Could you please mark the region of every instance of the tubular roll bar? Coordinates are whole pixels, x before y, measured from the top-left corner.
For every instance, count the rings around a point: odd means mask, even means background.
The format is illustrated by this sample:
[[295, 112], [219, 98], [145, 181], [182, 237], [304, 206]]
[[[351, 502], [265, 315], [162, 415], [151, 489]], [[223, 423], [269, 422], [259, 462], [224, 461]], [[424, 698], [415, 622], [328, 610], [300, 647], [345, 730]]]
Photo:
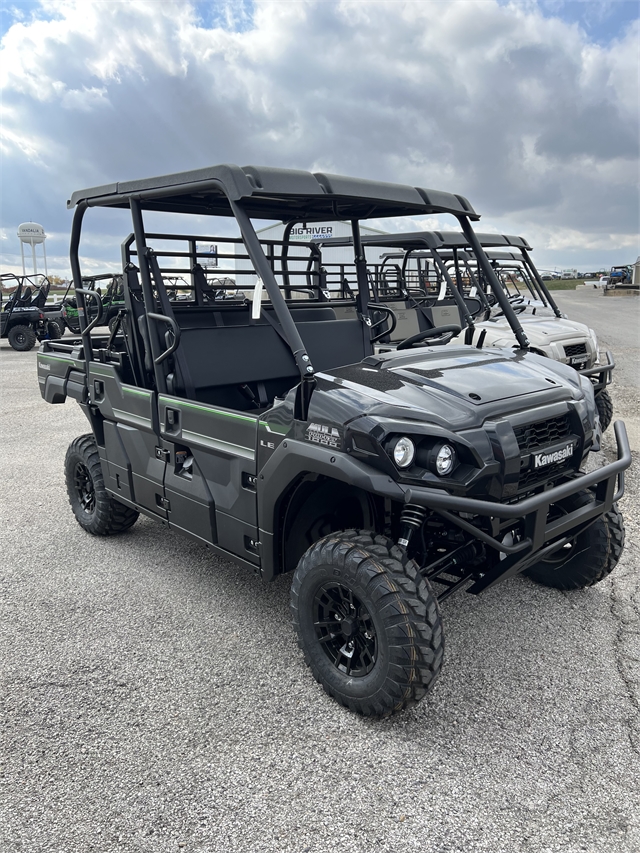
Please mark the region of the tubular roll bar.
[[511, 305], [510, 301], [488, 259], [467, 217], [458, 217], [463, 232], [476, 257], [478, 263], [490, 284], [495, 295], [515, 335], [519, 345], [523, 349], [528, 349], [530, 344], [526, 335]]
[[447, 286], [468, 328], [473, 329], [475, 328], [474, 322], [464, 299], [460, 292], [459, 288], [454, 284], [444, 263], [435, 249], [429, 249], [434, 262], [447, 282]]
[[[137, 255], [140, 262], [139, 266], [142, 291], [147, 314], [151, 308], [153, 313], [155, 306], [151, 276], [146, 256], [148, 250], [139, 200], [130, 197], [130, 206], [133, 224]], [[154, 324], [153, 332], [145, 316], [148, 331], [151, 350], [151, 357], [154, 364], [154, 375], [158, 392], [163, 393], [167, 392], [166, 382], [164, 372], [159, 368], [161, 353], [157, 333], [157, 328]]]
[[88, 378], [89, 374], [89, 365], [93, 358], [93, 349], [87, 321], [83, 291], [83, 282], [79, 260], [79, 247], [83, 217], [88, 206], [87, 201], [80, 201], [75, 209], [72, 224], [70, 246], [70, 264], [78, 308], [78, 318], [85, 356], [85, 366]]
[[[86, 325], [85, 334], [89, 334], [98, 324], [102, 317], [103, 311], [102, 301], [100, 294], [93, 290], [87, 289], [76, 289], [76, 295], [82, 294], [82, 312], [84, 315], [84, 320]], [[97, 316], [87, 324], [86, 315], [86, 296], [90, 296], [96, 301], [97, 309]]]
[[534, 277], [536, 284], [542, 291], [557, 317], [562, 318], [562, 313], [557, 305], [545, 283], [540, 276], [525, 247], [519, 247], [521, 253], [527, 265]]
[[228, 199], [240, 228], [243, 240], [256, 271], [262, 280], [288, 344], [291, 350], [302, 380], [307, 381], [313, 378], [314, 370], [301, 337], [288, 309], [284, 298], [276, 281], [270, 265], [263, 251], [258, 237], [247, 213], [241, 206], [231, 199]]

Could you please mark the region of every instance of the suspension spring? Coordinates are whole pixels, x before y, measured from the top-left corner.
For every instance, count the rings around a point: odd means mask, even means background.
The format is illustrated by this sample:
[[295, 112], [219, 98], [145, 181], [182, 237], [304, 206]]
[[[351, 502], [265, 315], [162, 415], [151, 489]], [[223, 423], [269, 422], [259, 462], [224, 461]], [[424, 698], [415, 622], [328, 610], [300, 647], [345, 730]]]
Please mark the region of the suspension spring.
[[400, 536], [398, 540], [398, 544], [402, 549], [406, 551], [409, 545], [411, 539], [415, 531], [421, 528], [427, 516], [427, 512], [424, 507], [414, 504], [407, 504], [403, 509], [400, 518]]

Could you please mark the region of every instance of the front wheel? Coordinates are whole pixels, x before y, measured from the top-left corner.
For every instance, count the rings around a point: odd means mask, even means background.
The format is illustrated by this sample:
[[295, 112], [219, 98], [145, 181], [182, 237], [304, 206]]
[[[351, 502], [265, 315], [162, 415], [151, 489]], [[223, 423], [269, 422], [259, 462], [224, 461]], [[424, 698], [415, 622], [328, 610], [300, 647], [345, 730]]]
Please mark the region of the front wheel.
[[[613, 504], [612, 508], [566, 545], [553, 553], [546, 559], [525, 570], [524, 574], [539, 584], [562, 590], [573, 590], [591, 586], [601, 581], [611, 573], [617, 564], [624, 546], [625, 534], [622, 516], [618, 510], [617, 505]], [[565, 510], [570, 511], [583, 505], [591, 498], [583, 492], [575, 496]]]
[[596, 405], [599, 415], [602, 432], [604, 433], [609, 426], [613, 416], [613, 403], [610, 394], [605, 388], [595, 398]]
[[295, 571], [291, 591], [291, 610], [300, 648], [317, 681], [342, 705], [363, 715], [384, 717], [415, 703], [425, 695], [440, 671], [444, 649], [443, 629], [437, 601], [427, 581], [420, 576], [417, 566], [388, 538], [364, 531], [349, 530], [332, 534], [318, 541], [303, 555]]
[[75, 439], [68, 448], [65, 460], [65, 477], [69, 501], [77, 521], [89, 533], [99, 536], [113, 535], [124, 532], [134, 524], [138, 517], [139, 513], [110, 497], [105, 488], [100, 460], [96, 443], [92, 434], [85, 434]]
[[10, 345], [15, 351], [29, 351], [35, 346], [37, 339], [36, 333], [30, 326], [20, 325], [15, 325], [10, 330], [7, 337]]

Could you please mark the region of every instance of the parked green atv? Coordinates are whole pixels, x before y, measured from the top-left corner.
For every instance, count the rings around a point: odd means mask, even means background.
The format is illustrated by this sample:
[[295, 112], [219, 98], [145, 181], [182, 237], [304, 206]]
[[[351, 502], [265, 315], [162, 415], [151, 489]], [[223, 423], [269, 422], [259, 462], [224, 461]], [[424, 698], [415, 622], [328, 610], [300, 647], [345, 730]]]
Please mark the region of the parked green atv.
[[[103, 309], [100, 321], [96, 324], [107, 326], [112, 330], [117, 316], [120, 309], [124, 308], [123, 275], [108, 273], [89, 277], [83, 277], [83, 284], [85, 288], [93, 290], [100, 294]], [[63, 298], [61, 314], [66, 328], [77, 334], [81, 332], [76, 297], [69, 295], [70, 286]], [[96, 316], [96, 304], [92, 302], [89, 307], [90, 320]], [[105, 294], [101, 294], [99, 282], [109, 281]]]

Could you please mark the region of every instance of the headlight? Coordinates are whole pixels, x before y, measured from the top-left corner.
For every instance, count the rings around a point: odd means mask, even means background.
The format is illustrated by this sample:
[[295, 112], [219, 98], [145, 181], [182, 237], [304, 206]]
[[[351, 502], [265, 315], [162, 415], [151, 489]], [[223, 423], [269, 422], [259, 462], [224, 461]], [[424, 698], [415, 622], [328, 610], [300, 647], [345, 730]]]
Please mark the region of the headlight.
[[404, 437], [400, 437], [396, 443], [393, 450], [393, 458], [396, 465], [400, 468], [407, 468], [413, 461], [415, 454], [415, 446], [411, 439]]
[[431, 451], [429, 455], [429, 467], [438, 475], [444, 477], [451, 473], [456, 463], [456, 453], [454, 447], [449, 444], [441, 444], [435, 446]]

